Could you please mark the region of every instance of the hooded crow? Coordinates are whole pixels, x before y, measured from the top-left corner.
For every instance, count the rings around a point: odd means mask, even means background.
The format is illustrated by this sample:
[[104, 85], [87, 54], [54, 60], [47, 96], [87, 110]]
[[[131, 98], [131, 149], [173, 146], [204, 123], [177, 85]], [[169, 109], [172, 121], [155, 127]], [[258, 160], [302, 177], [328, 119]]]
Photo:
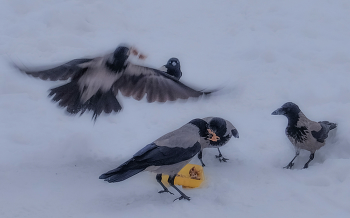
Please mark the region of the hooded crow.
[[167, 64], [163, 66], [161, 70], [170, 75], [171, 76], [172, 76], [179, 80], [181, 78], [182, 74], [180, 67], [180, 61], [176, 58], [170, 58], [167, 63]]
[[179, 79], [182, 75], [180, 68], [180, 63], [178, 59], [172, 57], [165, 66], [165, 71], [132, 64], [128, 59], [130, 54], [138, 55], [136, 50], [127, 46], [118, 46], [115, 51], [102, 57], [98, 57], [91, 59], [76, 59], [59, 66], [50, 69], [42, 70], [28, 70], [16, 67], [27, 74], [41, 79], [54, 81], [59, 80], [66, 80], [70, 79], [70, 83], [51, 89], [49, 94], [54, 102], [59, 102], [59, 106], [66, 107], [67, 112], [74, 114], [80, 113], [82, 114], [86, 111], [93, 111], [93, 117], [94, 121], [103, 112], [108, 113], [121, 111], [122, 107], [116, 98], [116, 96], [119, 91], [125, 96], [131, 96], [137, 100], [141, 100], [147, 93], [147, 101], [150, 103], [155, 101], [160, 102], [173, 101], [179, 99], [187, 99], [191, 97], [198, 97], [205, 94], [209, 94], [210, 92], [197, 91], [181, 83]]
[[[224, 126], [218, 126], [213, 122], [208, 124], [207, 122], [202, 119], [194, 119], [178, 129], [166, 134], [153, 142], [149, 144], [133, 155], [133, 157], [118, 167], [101, 175], [99, 178], [109, 182], [109, 183], [122, 181], [144, 170], [157, 173], [156, 178], [157, 182], [162, 186], [163, 190], [158, 192], [160, 193], [167, 192], [173, 195], [164, 185], [161, 181], [163, 173], [169, 175], [168, 183], [182, 195], [174, 200], [181, 199], [190, 200], [190, 197], [187, 196], [174, 185], [174, 180], [178, 172], [201, 150], [201, 146], [200, 142], [204, 140], [213, 142], [217, 142], [216, 135], [220, 135], [223, 130]], [[216, 118], [218, 122], [225, 123], [225, 120], [221, 118]]]
[[230, 159], [228, 159], [223, 157], [219, 148], [227, 143], [233, 135], [235, 138], [239, 138], [239, 134], [237, 130], [232, 124], [232, 123], [227, 120], [224, 120], [220, 118], [214, 117], [206, 117], [208, 118], [203, 118], [211, 127], [211, 129], [215, 129], [216, 130], [216, 134], [209, 132], [209, 138], [212, 140], [202, 139], [201, 142], [201, 150], [198, 154], [198, 157], [201, 161], [203, 168], [205, 165], [202, 160], [202, 152], [204, 148], [217, 148], [220, 155], [216, 155], [216, 158], [219, 158], [220, 162], [222, 161], [225, 162]]
[[285, 115], [288, 119], [288, 124], [286, 128], [285, 132], [288, 138], [294, 146], [296, 150], [296, 155], [288, 165], [283, 168], [291, 169], [294, 165], [293, 161], [299, 154], [301, 149], [307, 150], [311, 152], [309, 159], [304, 166], [304, 168], [308, 168], [309, 163], [314, 159], [314, 155], [316, 151], [325, 145], [325, 140], [328, 136], [328, 132], [338, 126], [334, 123], [326, 121], [315, 122], [308, 119], [302, 112], [297, 105], [291, 102], [287, 102], [280, 108], [274, 111], [271, 115]]

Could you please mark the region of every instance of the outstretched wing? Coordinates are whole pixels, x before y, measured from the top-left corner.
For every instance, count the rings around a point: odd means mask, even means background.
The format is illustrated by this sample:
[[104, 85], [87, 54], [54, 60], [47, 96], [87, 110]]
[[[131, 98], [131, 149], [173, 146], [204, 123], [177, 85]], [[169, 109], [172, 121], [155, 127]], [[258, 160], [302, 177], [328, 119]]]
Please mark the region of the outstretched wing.
[[17, 66], [16, 67], [20, 70], [31, 76], [41, 78], [39, 79], [55, 81], [60, 80], [66, 80], [85, 71], [89, 64], [93, 59], [75, 59], [73, 60], [68, 62], [64, 64], [50, 69], [42, 70], [29, 70], [21, 68]]
[[146, 67], [135, 65], [129, 63], [125, 70], [124, 74], [120, 78], [113, 86], [115, 94], [117, 94], [119, 90], [123, 95], [128, 97], [132, 96], [135, 100], [141, 100], [147, 93], [147, 102], [153, 102], [157, 101], [160, 102], [173, 101], [177, 99], [187, 99], [190, 97], [198, 97], [202, 95], [210, 94], [211, 92], [196, 91], [196, 90], [189, 87], [182, 83], [174, 77], [171, 76], [162, 71]]

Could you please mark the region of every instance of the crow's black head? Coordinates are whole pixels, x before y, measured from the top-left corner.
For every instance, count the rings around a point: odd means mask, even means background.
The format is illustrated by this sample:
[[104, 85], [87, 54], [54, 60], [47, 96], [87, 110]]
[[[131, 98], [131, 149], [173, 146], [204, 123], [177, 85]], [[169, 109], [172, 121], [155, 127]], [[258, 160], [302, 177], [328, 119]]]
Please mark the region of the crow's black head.
[[118, 46], [111, 57], [106, 63], [106, 65], [108, 68], [116, 73], [120, 73], [125, 67], [125, 63], [128, 58], [130, 54], [130, 50], [128, 47], [124, 46]]
[[288, 119], [288, 126], [296, 126], [298, 121], [300, 118], [299, 114], [301, 111], [297, 105], [291, 102], [287, 102], [280, 108], [271, 113], [273, 114], [271, 115], [283, 115], [287, 117]]
[[182, 74], [180, 67], [180, 61], [176, 58], [173, 58], [169, 59], [166, 65], [163, 65], [167, 68], [167, 72], [166, 73], [178, 79], [179, 80], [181, 78]]
[[113, 54], [114, 58], [115, 59], [119, 60], [123, 60], [124, 58], [124, 61], [127, 59], [130, 53], [130, 49], [128, 47], [124, 46], [118, 46], [114, 52]]
[[[227, 128], [226, 122], [224, 119], [217, 117], [213, 117], [209, 122], [208, 131], [208, 135], [207, 139], [209, 140], [209, 144], [213, 146], [221, 146], [227, 143], [227, 142], [231, 137], [232, 136], [228, 133], [226, 136]], [[238, 133], [239, 132], [235, 133], [235, 137], [238, 137]]]
[[284, 115], [288, 117], [297, 115], [300, 111], [301, 111], [297, 105], [291, 102], [288, 102], [283, 105], [282, 106], [282, 107], [278, 109], [273, 112], [272, 111], [272, 115]]

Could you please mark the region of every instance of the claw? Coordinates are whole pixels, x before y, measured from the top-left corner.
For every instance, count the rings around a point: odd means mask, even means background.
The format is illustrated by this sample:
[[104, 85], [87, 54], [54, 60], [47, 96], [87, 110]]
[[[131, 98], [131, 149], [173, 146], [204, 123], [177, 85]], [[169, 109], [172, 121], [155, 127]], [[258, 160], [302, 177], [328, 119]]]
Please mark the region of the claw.
[[171, 194], [174, 195], [173, 193], [168, 190], [161, 190], [163, 191], [159, 191], [158, 193], [162, 193], [166, 192]]
[[222, 161], [225, 162], [230, 159], [225, 158], [222, 158]]
[[218, 158], [221, 158], [222, 156], [220, 153], [219, 155], [215, 155], [217, 159]]
[[292, 162], [288, 164], [288, 165], [282, 168], [286, 169], [292, 169], [293, 165], [294, 167], [294, 162], [293, 164]]
[[190, 201], [190, 197], [186, 196], [181, 196], [178, 198], [174, 199], [173, 203], [174, 202], [177, 200], [180, 200], [185, 199], [189, 201]]
[[219, 158], [219, 161], [222, 162], [222, 161], [225, 162], [230, 159], [225, 158], [220, 154], [215, 156], [217, 157], [215, 158]]

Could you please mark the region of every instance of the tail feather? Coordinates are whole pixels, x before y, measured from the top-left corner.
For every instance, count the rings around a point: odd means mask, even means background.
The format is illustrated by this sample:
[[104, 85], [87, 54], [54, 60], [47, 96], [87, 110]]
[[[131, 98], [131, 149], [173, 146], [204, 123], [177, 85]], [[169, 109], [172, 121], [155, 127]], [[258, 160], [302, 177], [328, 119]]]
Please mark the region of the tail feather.
[[104, 180], [109, 182], [110, 183], [115, 182], [119, 182], [129, 178], [132, 176], [133, 176], [146, 169], [149, 166], [146, 164], [141, 164], [136, 162], [132, 159], [129, 160], [117, 168], [109, 171], [106, 173], [102, 174], [99, 178], [100, 179], [104, 179]]
[[337, 126], [337, 124], [335, 123], [331, 123], [330, 128], [330, 130], [335, 129]]
[[103, 178], [101, 174], [100, 179], [104, 179], [106, 181], [110, 183], [119, 182], [127, 179], [131, 177], [144, 170], [145, 169], [136, 169], [134, 170], [130, 170], [123, 173], [116, 174], [112, 175], [109, 177]]
[[107, 113], [111, 113], [112, 111], [119, 112], [122, 108], [115, 96], [111, 90], [105, 93], [100, 90], [87, 101], [83, 103], [81, 101], [81, 94], [79, 86], [77, 81], [72, 81], [64, 85], [54, 88], [50, 90], [49, 96], [52, 96], [52, 100], [59, 103], [59, 106], [63, 107], [67, 107], [67, 112], [72, 114], [76, 114], [81, 111], [81, 115], [86, 111], [94, 111], [92, 119], [96, 120], [99, 115], [103, 112]]
[[328, 121], [322, 121], [318, 123], [325, 124], [328, 128], [330, 130], [334, 129], [338, 126], [337, 125], [336, 123], [332, 123]]
[[84, 105], [82, 112], [83, 114], [86, 110], [90, 110], [94, 111], [94, 113], [92, 119], [96, 120], [99, 115], [103, 112], [108, 113], [106, 114], [113, 112], [111, 111], [119, 112], [122, 108], [112, 91], [112, 90], [107, 91], [109, 92], [103, 93], [99, 91], [87, 101]]
[[80, 101], [80, 91], [77, 82], [73, 81], [64, 85], [51, 89], [50, 92], [49, 96], [53, 96], [52, 100], [56, 102], [59, 102], [59, 106], [63, 107], [67, 107], [67, 111], [72, 114], [76, 114], [77, 113], [81, 110], [82, 106], [81, 102]]

